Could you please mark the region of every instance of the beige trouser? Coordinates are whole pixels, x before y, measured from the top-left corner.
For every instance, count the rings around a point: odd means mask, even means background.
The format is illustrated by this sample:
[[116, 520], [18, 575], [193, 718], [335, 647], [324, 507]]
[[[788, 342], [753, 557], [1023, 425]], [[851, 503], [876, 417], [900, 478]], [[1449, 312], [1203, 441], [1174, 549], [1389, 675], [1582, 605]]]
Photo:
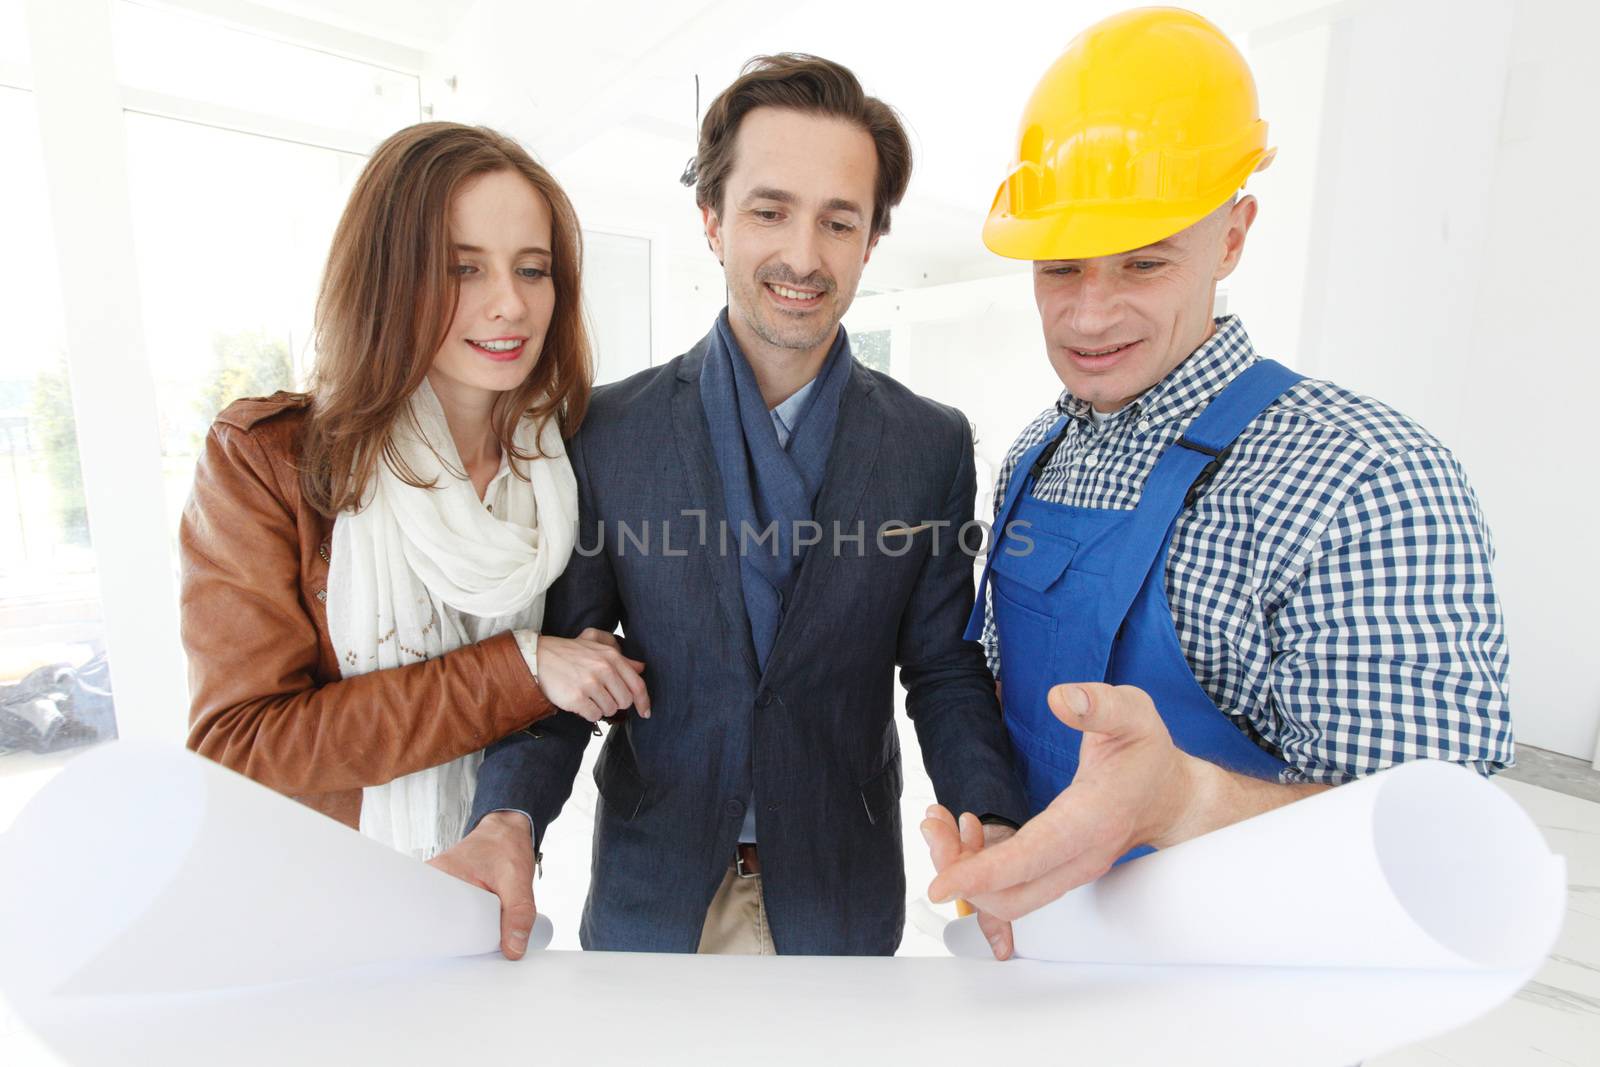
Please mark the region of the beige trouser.
[[738, 875], [736, 866], [730, 865], [708, 909], [698, 949], [700, 953], [721, 954], [776, 955], [767, 920], [762, 893], [760, 874], [744, 878]]

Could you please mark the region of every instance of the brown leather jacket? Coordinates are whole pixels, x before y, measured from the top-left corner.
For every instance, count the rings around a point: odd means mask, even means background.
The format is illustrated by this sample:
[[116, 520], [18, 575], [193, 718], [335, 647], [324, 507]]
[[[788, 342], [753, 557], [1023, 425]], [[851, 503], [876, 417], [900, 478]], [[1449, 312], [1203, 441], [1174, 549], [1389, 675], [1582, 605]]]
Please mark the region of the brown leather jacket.
[[362, 788], [458, 758], [554, 712], [535, 683], [511, 633], [503, 633], [429, 661], [343, 679], [330, 643], [325, 606], [332, 521], [303, 504], [296, 469], [298, 431], [305, 421], [309, 397], [281, 392], [269, 398], [238, 400], [219, 415], [208, 436], [180, 527], [181, 623], [191, 694], [189, 748], [354, 827], [358, 824]]

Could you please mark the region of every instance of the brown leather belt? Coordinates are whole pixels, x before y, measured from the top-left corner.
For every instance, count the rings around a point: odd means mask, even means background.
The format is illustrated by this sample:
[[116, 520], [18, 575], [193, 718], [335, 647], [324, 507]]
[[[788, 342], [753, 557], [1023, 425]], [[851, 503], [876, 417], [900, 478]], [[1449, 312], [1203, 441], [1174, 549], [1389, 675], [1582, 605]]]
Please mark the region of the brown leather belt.
[[736, 849], [736, 872], [739, 877], [744, 878], [759, 876], [761, 872], [761, 868], [756, 843], [739, 843]]

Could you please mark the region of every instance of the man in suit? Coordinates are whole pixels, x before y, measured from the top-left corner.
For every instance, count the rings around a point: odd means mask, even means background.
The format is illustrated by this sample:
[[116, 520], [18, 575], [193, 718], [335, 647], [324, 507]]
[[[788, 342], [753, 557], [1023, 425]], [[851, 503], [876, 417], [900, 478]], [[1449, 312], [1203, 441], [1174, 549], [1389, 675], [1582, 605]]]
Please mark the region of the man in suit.
[[[730, 303], [702, 342], [673, 361], [596, 391], [586, 420], [568, 447], [580, 489], [580, 549], [548, 598], [544, 632], [562, 636], [622, 627], [624, 653], [645, 664], [651, 715], [630, 715], [626, 691], [590, 714], [616, 715], [594, 773], [600, 793], [590, 891], [579, 934], [586, 949], [826, 954], [893, 954], [904, 926], [900, 748], [893, 715], [893, 669], [898, 664], [926, 766], [943, 805], [982, 816], [967, 828], [991, 845], [1012, 833], [1024, 807], [983, 650], [961, 633], [973, 599], [972, 560], [956, 535], [973, 517], [975, 482], [970, 428], [963, 416], [855, 363], [840, 320], [910, 178], [911, 148], [896, 115], [835, 62], [790, 54], [759, 58], [706, 111], [695, 163], [696, 195], [709, 245], [725, 268]], [[500, 895], [506, 955], [520, 956], [534, 912], [530, 888], [536, 845], [568, 797], [592, 724], [565, 713], [491, 746], [480, 773], [472, 833], [437, 864]]]

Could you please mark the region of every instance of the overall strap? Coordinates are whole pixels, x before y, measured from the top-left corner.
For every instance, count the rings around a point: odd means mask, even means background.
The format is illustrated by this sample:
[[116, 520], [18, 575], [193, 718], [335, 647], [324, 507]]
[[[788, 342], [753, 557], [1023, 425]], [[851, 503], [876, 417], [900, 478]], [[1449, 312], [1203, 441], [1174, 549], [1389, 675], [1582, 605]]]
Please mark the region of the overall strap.
[[993, 559], [1000, 550], [1004, 533], [1019, 500], [1047, 465], [1064, 438], [1070, 419], [1063, 414], [1040, 441], [1023, 454], [1015, 465], [1003, 504], [997, 513], [993, 530], [989, 539], [989, 555], [978, 586], [975, 603], [964, 634], [964, 640], [981, 640], [988, 605], [986, 596]]
[[1273, 360], [1262, 359], [1247, 367], [1221, 392], [1191, 424], [1177, 444], [1212, 455], [1227, 449], [1237, 438], [1268, 406], [1305, 377]]
[[1157, 558], [1179, 514], [1222, 464], [1236, 439], [1264, 410], [1304, 377], [1273, 360], [1261, 360], [1249, 366], [1229, 383], [1161, 456], [1146, 483], [1128, 530], [1111, 585], [1113, 595], [1102, 599], [1095, 609], [1111, 633], [1121, 624]]

